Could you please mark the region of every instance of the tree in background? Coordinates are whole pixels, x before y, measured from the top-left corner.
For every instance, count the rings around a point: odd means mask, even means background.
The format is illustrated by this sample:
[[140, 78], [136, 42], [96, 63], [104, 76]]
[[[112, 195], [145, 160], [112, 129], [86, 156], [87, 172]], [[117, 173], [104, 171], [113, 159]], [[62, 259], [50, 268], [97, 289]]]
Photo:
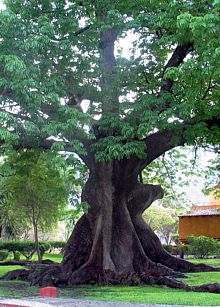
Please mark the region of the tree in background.
[[218, 156], [214, 161], [210, 161], [210, 165], [211, 164], [207, 172], [206, 173], [206, 186], [203, 193], [211, 195], [215, 200], [220, 199], [220, 157]]
[[1, 181], [1, 192], [5, 198], [1, 205], [1, 216], [10, 221], [10, 225], [17, 234], [26, 229], [26, 231], [32, 229], [34, 234], [35, 246], [35, 250], [38, 255], [38, 260], [41, 261], [41, 254], [39, 246], [39, 230], [43, 231], [43, 232], [51, 230], [57, 223], [63, 210], [67, 205], [68, 193], [65, 187], [64, 180], [54, 158], [54, 161], [49, 161], [45, 153], [38, 150], [22, 150], [24, 151], [14, 152], [8, 155], [2, 167], [3, 173], [5, 170], [5, 175]]
[[86, 182], [88, 179], [88, 171], [85, 165], [78, 159], [74, 157], [67, 155], [67, 157], [65, 160], [65, 164], [62, 164], [63, 175], [65, 179], [65, 185], [68, 192], [68, 206], [61, 216], [61, 221], [65, 222], [65, 234], [66, 241], [71, 234], [73, 229], [78, 221], [84, 213], [88, 212], [88, 203], [81, 201], [81, 194]]
[[162, 240], [167, 244], [170, 244], [172, 239], [172, 235], [177, 233], [178, 229], [178, 217], [175, 210], [171, 208], [165, 208], [161, 205], [157, 204], [153, 204], [143, 215], [143, 217], [146, 222], [159, 237]]
[[[2, 148], [41, 148], [69, 152], [74, 157], [78, 155], [89, 170], [89, 176], [82, 193], [82, 201], [89, 203], [89, 210], [78, 222], [68, 242], [62, 264], [58, 267], [40, 272], [33, 282], [42, 284], [55, 283], [51, 276], [57, 275], [56, 284], [60, 281], [67, 284], [96, 282], [109, 283], [131, 283], [138, 278], [142, 281], [168, 284], [174, 287], [192, 288], [166, 276], [174, 276], [176, 271], [181, 272], [213, 269], [207, 266], [193, 264], [171, 256], [163, 249], [158, 238], [142, 218], [143, 211], [149, 207], [154, 200], [163, 198], [162, 186], [139, 182], [140, 173], [155, 160], [174, 147], [187, 145], [219, 146], [220, 111], [219, 106], [219, 5], [218, 1], [149, 1], [145, 0], [131, 1], [90, 0], [80, 1], [34, 1], [6, 0], [7, 9], [0, 14], [0, 62], [1, 126], [0, 135]], [[133, 42], [130, 59], [123, 58], [116, 43], [131, 33], [137, 34], [137, 40]], [[88, 108], [83, 107], [87, 102]]]

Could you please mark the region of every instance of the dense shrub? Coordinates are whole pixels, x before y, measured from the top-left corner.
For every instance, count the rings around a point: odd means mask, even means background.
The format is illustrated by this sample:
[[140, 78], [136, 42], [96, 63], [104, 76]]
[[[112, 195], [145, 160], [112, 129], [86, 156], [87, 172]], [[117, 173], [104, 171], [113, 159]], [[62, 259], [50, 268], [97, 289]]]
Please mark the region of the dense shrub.
[[65, 248], [66, 244], [66, 242], [64, 241], [51, 241], [49, 242], [52, 248], [61, 248], [61, 249]]
[[17, 251], [14, 253], [14, 260], [15, 260], [19, 261], [21, 256], [21, 253]]
[[[30, 260], [32, 257], [35, 250], [35, 242], [33, 241], [1, 241], [0, 244], [0, 248], [9, 251], [7, 252], [12, 252], [14, 256], [14, 260], [16, 257], [16, 252], [18, 252], [24, 256], [27, 260]], [[40, 247], [40, 251], [42, 255], [48, 250], [51, 246], [49, 242], [41, 242], [39, 243]]]
[[7, 259], [9, 252], [6, 250], [0, 250], [0, 261], [2, 261], [6, 259]]
[[168, 244], [163, 244], [163, 247], [167, 252], [172, 253], [173, 247], [172, 245]]
[[51, 244], [48, 242], [40, 242], [39, 245], [41, 254], [43, 257], [43, 254], [51, 248]]
[[208, 256], [209, 255], [214, 255], [219, 252], [220, 244], [219, 246], [219, 241], [212, 238], [207, 237], [203, 236], [195, 237], [196, 236], [191, 236], [187, 238], [187, 239], [189, 243], [189, 252], [195, 256], [197, 258], [204, 258]]
[[188, 245], [181, 243], [180, 243], [178, 247], [178, 251], [180, 256], [180, 258], [184, 258], [184, 255], [188, 255], [190, 249], [189, 245]]

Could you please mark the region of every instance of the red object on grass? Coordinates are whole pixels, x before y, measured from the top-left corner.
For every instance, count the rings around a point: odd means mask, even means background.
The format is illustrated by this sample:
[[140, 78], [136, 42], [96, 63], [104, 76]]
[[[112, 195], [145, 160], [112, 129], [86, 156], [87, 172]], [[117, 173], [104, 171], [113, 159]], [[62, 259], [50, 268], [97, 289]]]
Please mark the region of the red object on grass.
[[57, 296], [57, 288], [55, 287], [43, 287], [45, 288], [40, 288], [39, 292], [40, 294], [40, 296], [55, 297]]

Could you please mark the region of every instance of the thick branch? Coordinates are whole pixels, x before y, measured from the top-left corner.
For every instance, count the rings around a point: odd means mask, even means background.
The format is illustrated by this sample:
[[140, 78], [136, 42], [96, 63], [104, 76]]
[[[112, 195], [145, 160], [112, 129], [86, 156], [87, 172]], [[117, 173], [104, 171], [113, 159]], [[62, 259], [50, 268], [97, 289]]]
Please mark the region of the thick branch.
[[99, 45], [101, 61], [102, 61], [102, 67], [101, 88], [104, 93], [105, 99], [103, 102], [103, 110], [109, 112], [118, 112], [119, 99], [116, 88], [116, 82], [115, 77], [116, 71], [115, 69], [116, 65], [116, 61], [114, 51], [114, 44], [117, 38], [116, 32], [111, 29], [101, 32]]
[[[185, 131], [190, 128], [191, 129], [200, 122], [193, 122], [183, 123], [179, 125], [179, 131], [174, 130], [170, 130], [160, 131], [150, 135], [144, 139], [146, 146], [146, 159], [140, 159], [136, 157], [131, 158], [128, 162], [128, 168], [130, 172], [135, 173], [136, 176], [148, 165], [154, 160], [166, 152], [177, 146], [183, 146], [187, 141], [185, 134]], [[209, 130], [214, 126], [218, 126], [220, 129], [220, 117], [216, 117], [214, 118], [203, 122]], [[175, 142], [173, 141], [175, 136]]]
[[[187, 55], [192, 51], [193, 51], [193, 43], [188, 42], [183, 45], [179, 46], [177, 46], [175, 50], [173, 52], [170, 58], [164, 67], [163, 71], [161, 73], [161, 83], [162, 83], [159, 94], [155, 97], [160, 98], [161, 98], [162, 94], [165, 92], [172, 94], [172, 89], [174, 82], [173, 80], [169, 78], [165, 78], [165, 74], [168, 68], [175, 67], [179, 67], [183, 62]], [[163, 112], [167, 109], [168, 109], [170, 105], [170, 101], [168, 101], [162, 105], [154, 105], [151, 107], [151, 111], [156, 112], [159, 114]], [[149, 82], [146, 78], [146, 83], [150, 83]], [[135, 119], [138, 121], [139, 123], [139, 119]]]
[[[77, 36], [76, 37], [90, 29], [90, 27], [92, 26], [88, 25], [86, 26], [82, 28], [81, 28], [75, 32], [74, 31], [73, 36]], [[58, 39], [60, 38], [53, 38], [52, 41], [56, 43], [65, 42], [67, 39], [65, 37], [63, 38]]]
[[187, 43], [181, 46], [177, 46], [173, 53], [171, 57], [165, 66], [163, 71], [162, 80], [163, 86], [162, 84], [161, 89], [162, 93], [163, 91], [172, 92], [173, 80], [169, 78], [165, 79], [164, 76], [165, 74], [167, 69], [171, 67], [177, 67], [183, 62], [186, 57], [193, 49], [193, 44], [191, 43]]
[[103, 77], [107, 77], [107, 75], [111, 75], [114, 71], [114, 67], [116, 66], [116, 62], [114, 52], [114, 44], [117, 38], [116, 34], [112, 29], [108, 29], [108, 30], [101, 32], [99, 45], [101, 56], [103, 63]]
[[[40, 140], [37, 144], [28, 140], [23, 139], [18, 143], [13, 145], [13, 149], [15, 150], [26, 149], [39, 148], [43, 150], [50, 150], [52, 146], [57, 140], [52, 139], [48, 139]], [[81, 141], [86, 149], [88, 154], [87, 155], [83, 155], [76, 152], [73, 149], [69, 144], [68, 142], [63, 142], [62, 140], [62, 145], [64, 145], [64, 150], [67, 152], [73, 152], [77, 154], [88, 167], [89, 168], [91, 168], [94, 162], [94, 155], [91, 154], [89, 149], [91, 144], [91, 140], [83, 139]], [[0, 148], [6, 143], [5, 140], [0, 139]]]
[[86, 26], [85, 27], [80, 29], [74, 33], [74, 36], [77, 36], [87, 31], [88, 29], [89, 31], [90, 25]]

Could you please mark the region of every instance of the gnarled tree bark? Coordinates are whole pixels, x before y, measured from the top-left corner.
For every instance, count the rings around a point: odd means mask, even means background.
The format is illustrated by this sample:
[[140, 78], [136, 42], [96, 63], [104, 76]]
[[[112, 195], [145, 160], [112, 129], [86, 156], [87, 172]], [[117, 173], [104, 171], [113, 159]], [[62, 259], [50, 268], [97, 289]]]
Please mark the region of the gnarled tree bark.
[[[113, 161], [96, 163], [94, 155], [87, 160], [90, 171], [89, 178], [82, 193], [82, 201], [87, 202], [89, 206], [88, 213], [84, 214], [75, 227], [66, 247], [63, 262], [59, 265], [52, 265], [44, 267], [40, 271], [33, 268], [27, 275], [21, 269], [21, 277], [29, 280], [32, 284], [47, 285], [55, 285], [92, 284], [96, 283], [107, 284], [123, 284], [134, 285], [142, 283], [164, 284], [171, 287], [195, 291], [220, 292], [220, 285], [208, 285], [201, 287], [192, 287], [176, 279], [176, 277], [184, 277], [186, 272], [211, 271], [220, 270], [203, 264], [193, 264], [181, 259], [172, 256], [164, 250], [158, 238], [142, 218], [142, 213], [150, 206], [152, 202], [163, 197], [163, 190], [159, 185], [144, 184], [138, 181], [139, 168], [144, 165], [143, 161], [126, 159], [117, 161]], [[160, 152], [159, 147], [154, 151], [155, 157]], [[12, 278], [18, 278], [20, 272], [17, 272]], [[149, 155], [149, 163], [153, 157]]]
[[135, 175], [130, 174], [130, 178], [124, 176], [126, 169], [121, 161], [115, 161], [113, 162], [95, 164], [91, 172], [82, 197], [90, 206], [89, 212], [83, 216], [77, 224], [70, 238], [66, 248], [63, 263], [63, 270], [65, 271], [69, 284], [94, 282], [113, 283], [126, 282], [130, 283], [138, 277], [142, 280], [157, 278], [163, 276], [173, 276], [177, 275], [181, 272], [209, 271], [214, 269], [208, 266], [192, 264], [172, 256], [164, 250], [158, 238], [142, 218], [142, 214], [151, 204], [155, 200], [163, 197], [163, 189], [159, 186], [139, 183]]
[[[124, 284], [133, 285], [146, 283], [164, 285], [171, 287], [195, 291], [220, 292], [219, 285], [199, 287], [192, 287], [176, 279], [176, 277], [184, 277], [183, 273], [191, 272], [219, 270], [206, 265], [194, 264], [172, 256], [164, 250], [158, 238], [142, 218], [142, 214], [151, 204], [155, 200], [163, 197], [163, 189], [157, 185], [144, 184], [138, 181], [136, 171], [130, 172], [131, 168], [130, 162], [126, 160], [97, 163], [91, 157], [90, 162], [90, 175], [82, 194], [82, 200], [89, 204], [89, 210], [77, 223], [67, 244], [62, 264], [42, 267], [41, 271], [32, 269], [29, 274], [24, 275], [21, 269], [21, 277], [29, 280], [32, 284], [61, 286], [65, 285], [98, 283], [105, 284]], [[6, 277], [17, 278], [20, 272]]]

